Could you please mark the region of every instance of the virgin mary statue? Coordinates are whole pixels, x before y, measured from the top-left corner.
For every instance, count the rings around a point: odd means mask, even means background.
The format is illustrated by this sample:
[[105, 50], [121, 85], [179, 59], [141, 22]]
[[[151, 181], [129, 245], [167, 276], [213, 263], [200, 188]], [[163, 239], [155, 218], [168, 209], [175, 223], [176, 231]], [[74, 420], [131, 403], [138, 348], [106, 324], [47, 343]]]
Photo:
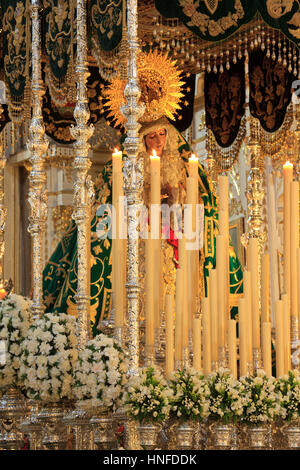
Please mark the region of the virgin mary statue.
[[[150, 156], [154, 149], [160, 158], [161, 172], [161, 202], [169, 205], [178, 204], [184, 206], [186, 199], [186, 181], [188, 174], [188, 162], [193, 150], [188, 143], [167, 118], [173, 117], [172, 111], [177, 107], [181, 93], [182, 83], [179, 79], [179, 73], [166, 57], [163, 57], [165, 64], [157, 67], [156, 61], [162, 60], [156, 52], [143, 55], [139, 62], [139, 78], [145, 110], [139, 134], [140, 140], [137, 158], [142, 160], [144, 182], [143, 195], [144, 204], [148, 207], [150, 190]], [[105, 166], [95, 182], [95, 198], [92, 209], [91, 232], [91, 275], [90, 279], [91, 311], [91, 324], [94, 337], [99, 332], [102, 320], [108, 319], [111, 311], [112, 289], [112, 264], [111, 253], [112, 241], [108, 238], [99, 238], [97, 229], [104, 221], [97, 216], [97, 208], [102, 204], [112, 204], [112, 164], [110, 160]], [[43, 273], [43, 293], [46, 312], [62, 312], [76, 315], [76, 303], [74, 299], [77, 289], [77, 231], [75, 222], [71, 222], [68, 228], [48, 262]], [[199, 252], [200, 275], [199, 280], [199, 290], [204, 296], [207, 290], [206, 281], [210, 270], [216, 266], [216, 236], [219, 230], [218, 225], [217, 199], [210, 181], [203, 166], [198, 163], [198, 175], [199, 203], [204, 205], [203, 247]], [[171, 224], [168, 236], [162, 240], [161, 274], [162, 278], [162, 289], [164, 293], [175, 289], [176, 270], [178, 266], [178, 242]], [[120, 109], [123, 97], [124, 82], [116, 78], [107, 91], [107, 103], [118, 124], [123, 124]], [[242, 269], [231, 242], [229, 242], [230, 288], [231, 293], [242, 293]], [[141, 241], [139, 263], [141, 292], [143, 292], [144, 278], [144, 246]], [[162, 73], [164, 81], [156, 75]], [[172, 85], [166, 84], [166, 76]], [[177, 80], [178, 89], [174, 88]], [[175, 97], [177, 101], [172, 103]], [[123, 154], [123, 159], [127, 157]]]

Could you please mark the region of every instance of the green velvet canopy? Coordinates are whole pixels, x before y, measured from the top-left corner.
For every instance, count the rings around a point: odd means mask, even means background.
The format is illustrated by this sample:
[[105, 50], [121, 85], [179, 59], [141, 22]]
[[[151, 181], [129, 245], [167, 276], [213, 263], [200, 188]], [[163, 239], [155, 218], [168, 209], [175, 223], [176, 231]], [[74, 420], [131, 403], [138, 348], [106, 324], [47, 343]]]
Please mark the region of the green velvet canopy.
[[[93, 215], [91, 226], [91, 300], [92, 331], [95, 336], [99, 332], [99, 322], [108, 317], [110, 309], [111, 287], [111, 238], [99, 239], [96, 232], [100, 220], [97, 214], [96, 209], [99, 204], [112, 204], [112, 166], [110, 161], [99, 176], [95, 184], [96, 196], [96, 201], [93, 207]], [[76, 315], [76, 303], [74, 299], [77, 289], [77, 233], [76, 224], [72, 222], [51, 257], [43, 272], [43, 286], [44, 300], [47, 312], [65, 312]], [[216, 235], [218, 231], [218, 224], [217, 201], [211, 185], [201, 164], [199, 164], [198, 173], [199, 194], [204, 204], [204, 245], [203, 249], [204, 259], [203, 273], [205, 284], [205, 290], [207, 290], [206, 280], [210, 269], [216, 266]], [[230, 260], [230, 288], [232, 294], [243, 293], [243, 278], [242, 267], [230, 242], [229, 252]], [[183, 160], [188, 174], [188, 158], [191, 154], [192, 150], [182, 135], [178, 131], [178, 149]], [[176, 259], [176, 240], [170, 238], [169, 242], [174, 248], [174, 256]], [[101, 224], [110, 226], [110, 217], [101, 220]]]

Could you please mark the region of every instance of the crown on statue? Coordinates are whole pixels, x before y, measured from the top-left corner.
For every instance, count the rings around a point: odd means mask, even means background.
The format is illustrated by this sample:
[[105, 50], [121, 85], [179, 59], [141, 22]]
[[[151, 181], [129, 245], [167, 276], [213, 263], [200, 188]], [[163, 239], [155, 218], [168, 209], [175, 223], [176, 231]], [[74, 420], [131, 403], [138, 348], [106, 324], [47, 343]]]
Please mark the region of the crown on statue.
[[[181, 71], [176, 68], [176, 61], [170, 59], [167, 54], [160, 53], [156, 50], [147, 53], [141, 52], [138, 57], [138, 76], [141, 93], [140, 101], [145, 105], [145, 111], [143, 115], [140, 119], [141, 123], [151, 122], [165, 116], [172, 120], [174, 120], [182, 106], [180, 102], [184, 96], [182, 91], [185, 84], [181, 78]], [[120, 79], [120, 73], [108, 86], [104, 91], [104, 97], [107, 101], [102, 105], [109, 110], [108, 119], [112, 118], [116, 127], [125, 125], [126, 120], [121, 112], [121, 108], [125, 103], [124, 91], [127, 80]]]

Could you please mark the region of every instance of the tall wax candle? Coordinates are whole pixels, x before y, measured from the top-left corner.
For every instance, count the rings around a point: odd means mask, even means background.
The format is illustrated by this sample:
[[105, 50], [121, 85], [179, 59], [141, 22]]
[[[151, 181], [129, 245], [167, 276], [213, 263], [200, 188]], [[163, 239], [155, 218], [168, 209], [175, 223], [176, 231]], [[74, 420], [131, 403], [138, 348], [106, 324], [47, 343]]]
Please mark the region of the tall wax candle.
[[201, 371], [202, 365], [201, 348], [202, 350], [201, 339], [201, 320], [198, 316], [193, 319], [193, 368], [198, 371]]
[[237, 348], [236, 327], [236, 322], [233, 318], [228, 321], [228, 350], [229, 368], [232, 374], [236, 379], [237, 377]]
[[295, 261], [297, 257], [297, 250], [299, 247], [299, 181], [292, 181], [290, 184], [291, 217], [290, 248], [290, 261], [291, 259], [290, 268], [291, 285], [290, 300], [291, 301], [290, 308], [291, 316], [298, 317], [298, 301], [297, 272], [297, 264]]
[[122, 327], [124, 323], [124, 308], [125, 296], [124, 277], [125, 269], [124, 240], [120, 239], [119, 227], [120, 219], [120, 199], [123, 194], [122, 154], [122, 153], [116, 149], [112, 155], [112, 168], [113, 172], [112, 197], [113, 207], [115, 212], [115, 216], [113, 219], [113, 224], [112, 257], [112, 287], [114, 303], [115, 317], [115, 327]]
[[153, 149], [153, 153], [150, 157], [150, 200], [151, 204], [160, 204], [161, 189], [160, 184], [160, 158]]
[[272, 326], [275, 326], [275, 301], [279, 299], [279, 281], [278, 276], [273, 274], [278, 272], [278, 256], [277, 251], [279, 244], [279, 239], [277, 230], [276, 217], [275, 190], [274, 185], [273, 176], [274, 175], [270, 174], [268, 180], [268, 190], [267, 194], [268, 210], [268, 227], [270, 258], [270, 273], [273, 273], [270, 277], [271, 310], [271, 318]]
[[225, 312], [226, 318], [225, 329], [227, 332], [227, 327], [229, 316], [229, 304], [230, 284], [229, 261], [229, 184], [227, 175], [219, 175], [218, 179], [219, 193], [219, 233], [225, 236], [226, 240], [225, 247], [226, 269], [226, 279], [225, 302]]
[[227, 326], [230, 315], [229, 312], [230, 285], [230, 277], [229, 254], [229, 221], [228, 212], [225, 210], [219, 210], [219, 231], [220, 235], [224, 236], [225, 240], [225, 265], [226, 273], [225, 271], [226, 278], [224, 286], [225, 290], [225, 304], [224, 308], [226, 321], [225, 322], [225, 329], [227, 332]]
[[[157, 271], [159, 274], [161, 270], [160, 261], [160, 253], [161, 249], [160, 230], [161, 225], [160, 220], [160, 200], [161, 196], [160, 175], [160, 158], [153, 149], [153, 153], [150, 157], [150, 212], [151, 236], [154, 240], [153, 248], [157, 265]], [[154, 325], [155, 329], [158, 329], [160, 325], [160, 314], [161, 296], [160, 275], [156, 275], [154, 279]]]
[[112, 187], [113, 199], [114, 202], [119, 202], [119, 196], [123, 194], [123, 190], [122, 171], [122, 151], [117, 151], [119, 150], [115, 149], [112, 155], [112, 159], [113, 185]]
[[[300, 326], [300, 249], [299, 247], [296, 251], [296, 255], [297, 271], [297, 282], [298, 300], [299, 298], [298, 307], [298, 330]], [[298, 339], [296, 338], [295, 338], [293, 339]]]
[[211, 359], [213, 363], [217, 363], [218, 359], [218, 289], [217, 272], [215, 269], [211, 269], [209, 275], [209, 284], [210, 288], [209, 297], [210, 304], [211, 322]]
[[262, 263], [261, 286], [261, 322], [270, 322], [270, 306], [269, 308], [270, 296], [269, 294], [270, 290], [270, 258], [269, 253], [265, 252], [262, 257]]
[[188, 328], [189, 322], [188, 299], [188, 265], [187, 260], [186, 241], [184, 233], [181, 239], [178, 240], [178, 246], [179, 266], [182, 270], [183, 284], [182, 303], [183, 301], [182, 310], [182, 337], [183, 343], [182, 345], [185, 349], [188, 345]]
[[145, 239], [145, 262], [146, 266], [145, 275], [145, 332], [145, 339], [146, 347], [154, 347], [154, 288], [154, 257], [153, 242], [154, 242], [151, 238]]
[[281, 298], [283, 302], [283, 330], [284, 358], [284, 362], [285, 372], [284, 372], [286, 375], [291, 368], [291, 340], [290, 327], [291, 323], [290, 314], [290, 300], [287, 294], [282, 294]]
[[193, 325], [193, 317], [196, 310], [197, 281], [196, 262], [196, 256], [199, 253], [194, 250], [190, 249], [195, 242], [194, 232], [193, 225], [193, 213], [195, 210], [194, 186], [192, 178], [188, 176], [187, 181], [187, 192], [186, 203], [188, 206], [188, 211], [185, 211], [184, 226], [184, 233], [186, 238], [187, 256], [187, 286], [188, 290], [187, 294], [188, 298], [188, 329], [192, 331]]
[[239, 298], [238, 303], [239, 330], [239, 375], [242, 376], [246, 375], [248, 372], [248, 337], [249, 339], [248, 330], [247, 314], [246, 303], [246, 298]]
[[[191, 204], [191, 230], [194, 235], [191, 241], [195, 243], [198, 235], [196, 232], [196, 220], [197, 214], [196, 209], [198, 202], [199, 195], [198, 184], [198, 167], [199, 163], [196, 155], [193, 153], [189, 159], [189, 165], [187, 183], [189, 183], [189, 189], [187, 186], [187, 204]], [[192, 326], [192, 321], [196, 307], [196, 303], [199, 287], [199, 249], [196, 248], [188, 251], [188, 256], [189, 274], [191, 278], [188, 283], [189, 287], [189, 330]]]
[[183, 346], [182, 329], [183, 303], [183, 272], [181, 268], [176, 269], [176, 286], [175, 309], [175, 368], [178, 364], [182, 359]]
[[277, 378], [284, 375], [285, 371], [284, 348], [284, 340], [283, 317], [283, 300], [279, 300], [275, 302], [275, 326], [276, 344], [275, 349], [276, 347], [276, 376]]
[[251, 277], [251, 273], [245, 269], [243, 276], [244, 297], [246, 301], [246, 306], [245, 306], [247, 313], [246, 312], [247, 330], [248, 339], [247, 342], [248, 350], [247, 354], [248, 356], [248, 364], [252, 364], [253, 360], [252, 341], [252, 290], [251, 286], [252, 282]]
[[248, 268], [251, 273], [251, 277], [252, 307], [252, 336], [253, 348], [258, 349], [260, 346], [260, 324], [259, 301], [259, 280], [258, 259], [259, 255], [258, 238], [252, 238], [249, 240], [248, 253]]
[[228, 201], [228, 193], [229, 195], [228, 188], [228, 177], [225, 175], [219, 175], [218, 179], [219, 191], [219, 211], [223, 210], [227, 212], [228, 213], [229, 204]]
[[226, 284], [226, 241], [225, 237], [221, 235], [216, 235], [216, 264], [218, 287], [218, 346], [224, 349], [225, 345], [225, 316]]

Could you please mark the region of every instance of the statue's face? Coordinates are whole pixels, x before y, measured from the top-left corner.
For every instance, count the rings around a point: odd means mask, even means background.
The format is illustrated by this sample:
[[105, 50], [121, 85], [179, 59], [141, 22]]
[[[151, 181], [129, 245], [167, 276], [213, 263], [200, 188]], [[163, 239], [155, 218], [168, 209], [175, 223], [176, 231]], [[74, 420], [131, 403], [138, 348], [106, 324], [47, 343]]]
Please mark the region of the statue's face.
[[148, 154], [151, 155], [154, 149], [156, 152], [157, 156], [161, 157], [164, 148], [166, 137], [166, 129], [162, 128], [163, 129], [158, 129], [157, 131], [150, 133], [145, 136], [145, 141], [146, 149]]

